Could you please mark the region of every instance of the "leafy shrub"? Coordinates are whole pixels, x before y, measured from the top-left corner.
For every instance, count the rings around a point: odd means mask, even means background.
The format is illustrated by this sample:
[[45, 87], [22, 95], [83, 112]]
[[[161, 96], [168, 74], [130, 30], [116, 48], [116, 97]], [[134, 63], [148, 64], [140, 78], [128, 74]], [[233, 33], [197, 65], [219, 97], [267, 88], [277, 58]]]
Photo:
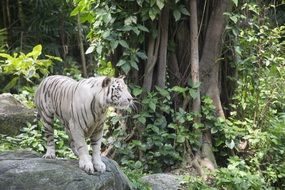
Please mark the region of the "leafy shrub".
[[16, 87], [18, 91], [24, 86], [34, 85], [32, 79], [38, 78], [44, 76], [46, 77], [53, 62], [51, 60], [62, 61], [60, 58], [48, 55], [46, 55], [47, 59], [39, 59], [42, 52], [42, 45], [38, 45], [33, 48], [33, 50], [27, 54], [21, 53], [15, 53], [11, 55], [4, 53], [0, 53], [0, 57], [5, 59], [5, 61], [2, 60], [0, 63], [0, 70], [2, 71], [1, 75], [3, 74], [11, 80], [5, 86], [3, 90], [4, 92], [11, 91], [9, 90]]
[[[14, 137], [4, 136], [6, 135], [1, 135], [0, 142], [1, 142], [0, 151], [15, 149], [21, 148], [22, 149], [29, 149], [33, 150], [42, 154], [45, 153], [45, 148], [44, 148], [46, 143], [45, 139], [43, 135], [43, 128], [42, 124], [37, 122], [37, 121], [32, 122], [34, 123], [27, 123], [27, 125], [21, 129], [21, 133], [18, 135]], [[71, 150], [67, 145], [68, 145], [68, 137], [63, 128], [60, 124], [58, 120], [57, 119], [54, 123], [54, 130], [55, 140], [56, 150], [56, 154], [58, 157], [71, 158], [75, 159], [75, 156]]]
[[[207, 121], [208, 125], [194, 124], [193, 118], [198, 115], [197, 113], [187, 112], [180, 108], [176, 110], [173, 107], [171, 97], [172, 96], [177, 93], [186, 95], [195, 96], [196, 94], [196, 87], [185, 87], [185, 88], [176, 86], [176, 87], [166, 89], [156, 88], [156, 90], [147, 94], [141, 101], [139, 112], [128, 116], [124, 118], [114, 115], [109, 118], [108, 125], [111, 126], [108, 130], [113, 132], [107, 132], [105, 144], [108, 146], [108, 144], [112, 143], [116, 150], [116, 155], [115, 159], [124, 166], [134, 165], [138, 169], [143, 169], [144, 172], [161, 172], [173, 166], [177, 166], [183, 159], [187, 151], [187, 146], [191, 145], [193, 148], [198, 148], [201, 143], [200, 140], [201, 134], [199, 130], [194, 130], [192, 129], [212, 127], [215, 125], [216, 118], [214, 117], [215, 111], [210, 99], [205, 97], [203, 100], [203, 109], [206, 114], [202, 114], [203, 120]], [[128, 125], [133, 127], [132, 128], [128, 128], [124, 131], [118, 127], [121, 120], [128, 120]], [[132, 88], [132, 92], [135, 96], [139, 96], [143, 92], [141, 88], [134, 86]], [[127, 134], [134, 134], [130, 140], [131, 141], [125, 142], [124, 140]], [[107, 135], [112, 133], [112, 136]]]
[[151, 190], [151, 186], [150, 188], [149, 185], [141, 181], [141, 179], [145, 174], [141, 165], [139, 165], [133, 162], [129, 162], [125, 167], [122, 167], [122, 169], [124, 172], [128, 177], [132, 183], [134, 189], [141, 190]]
[[154, 171], [158, 171], [165, 167], [172, 165], [178, 161], [181, 161], [181, 156], [178, 152], [176, 148], [178, 148], [181, 142], [175, 143], [177, 140], [176, 130], [169, 127], [165, 113], [171, 114], [172, 110], [170, 108], [170, 99], [169, 92], [165, 91], [163, 95], [160, 94], [163, 92], [157, 92], [149, 93], [147, 97], [143, 101], [142, 99], [141, 112], [136, 114], [132, 117], [135, 125], [135, 129], [139, 135], [131, 141], [128, 145], [124, 146], [117, 147], [120, 155], [120, 160], [122, 164], [126, 163], [127, 164], [131, 163], [133, 159], [136, 164], [142, 165], [144, 170], [147, 171], [151, 170]]
[[227, 189], [231, 190], [237, 190], [235, 189], [244, 190], [252, 189], [256, 190], [267, 189], [271, 189], [266, 184], [264, 180], [260, 174], [256, 171], [252, 172], [250, 167], [245, 164], [247, 163], [236, 156], [229, 158], [229, 164], [227, 168], [220, 168], [213, 172], [208, 174], [208, 180], [204, 180], [200, 177], [190, 176], [188, 175], [184, 176], [183, 184], [187, 189], [196, 190], [202, 189], [209, 190]]
[[[262, 7], [252, 3], [246, 3], [242, 5], [242, 10], [246, 10], [244, 15], [233, 13], [228, 14], [230, 19], [229, 30], [229, 34], [234, 41], [233, 51], [235, 56], [234, 60], [234, 64], [236, 71], [236, 77], [234, 79], [236, 86], [229, 109], [230, 113], [227, 119], [223, 121], [223, 127], [218, 129], [219, 137], [215, 137], [215, 145], [220, 150], [224, 145], [221, 141], [227, 140], [226, 146], [231, 149], [231, 154], [234, 154], [244, 161], [247, 168], [246, 175], [252, 176], [248, 172], [257, 175], [263, 180], [259, 182], [252, 177], [252, 182], [250, 187], [254, 189], [259, 189], [269, 188], [273, 186], [282, 189], [284, 188], [284, 167], [285, 163], [284, 158], [284, 122], [285, 98], [284, 82], [285, 74], [284, 41], [285, 27], [272, 24], [268, 17], [261, 21], [260, 16], [266, 13], [266, 6]], [[247, 27], [239, 27], [237, 24], [238, 20], [242, 20], [249, 21]], [[240, 141], [246, 142], [247, 146], [242, 149], [239, 148]], [[255, 186], [253, 185], [261, 182], [261, 186]], [[240, 176], [243, 173], [237, 172]], [[216, 154], [221, 154], [221, 151]]]
[[215, 179], [214, 180], [214, 186], [227, 189], [265, 189], [266, 186], [263, 178], [255, 171], [250, 171], [250, 167], [246, 165], [245, 161], [237, 157], [231, 157], [229, 160], [229, 164], [227, 168], [222, 168], [217, 170], [214, 174]]

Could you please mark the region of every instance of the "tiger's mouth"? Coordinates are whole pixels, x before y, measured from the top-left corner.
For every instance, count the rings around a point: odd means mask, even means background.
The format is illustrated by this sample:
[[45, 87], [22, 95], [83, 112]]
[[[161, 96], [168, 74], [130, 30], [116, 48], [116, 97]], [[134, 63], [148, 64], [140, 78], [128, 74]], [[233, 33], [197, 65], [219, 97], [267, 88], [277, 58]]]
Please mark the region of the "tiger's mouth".
[[127, 108], [131, 107], [132, 103], [133, 105], [132, 101], [123, 101], [125, 102], [120, 102], [114, 105], [115, 108], [124, 110], [125, 109], [129, 109]]

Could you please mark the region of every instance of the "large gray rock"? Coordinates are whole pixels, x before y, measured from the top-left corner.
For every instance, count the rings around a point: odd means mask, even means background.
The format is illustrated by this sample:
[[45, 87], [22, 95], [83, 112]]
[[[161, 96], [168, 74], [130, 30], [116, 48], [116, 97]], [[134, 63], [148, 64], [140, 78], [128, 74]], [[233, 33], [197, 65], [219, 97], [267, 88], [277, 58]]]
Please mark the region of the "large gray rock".
[[10, 94], [8, 93], [3, 93], [5, 94], [0, 94], [0, 133], [3, 134], [11, 136], [19, 134], [20, 130], [21, 127], [25, 126], [26, 121], [27, 122], [32, 122], [35, 118], [34, 114], [34, 110], [26, 108], [26, 107], [17, 100]]
[[142, 181], [146, 183], [151, 186], [152, 190], [178, 190], [180, 186], [181, 180], [178, 176], [170, 174], [167, 174], [159, 173], [157, 174], [153, 174], [142, 177], [141, 180]]
[[72, 190], [128, 190], [132, 189], [129, 181], [125, 175], [120, 171], [117, 164], [113, 161], [104, 157], [103, 160], [107, 167], [107, 171], [103, 173], [96, 173], [93, 175], [89, 175], [79, 168], [77, 160], [73, 160], [59, 159], [51, 160], [40, 158], [36, 153], [29, 151], [22, 150], [20, 151], [6, 152], [0, 153], [0, 189], [3, 190]]

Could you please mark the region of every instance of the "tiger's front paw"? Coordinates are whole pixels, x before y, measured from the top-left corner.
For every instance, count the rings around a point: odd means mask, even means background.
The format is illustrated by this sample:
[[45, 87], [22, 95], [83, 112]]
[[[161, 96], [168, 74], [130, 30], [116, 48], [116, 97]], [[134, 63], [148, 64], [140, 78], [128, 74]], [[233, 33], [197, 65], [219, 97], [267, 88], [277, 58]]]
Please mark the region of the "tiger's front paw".
[[47, 150], [46, 154], [43, 155], [43, 158], [48, 159], [55, 159], [56, 158], [55, 153], [55, 151], [53, 150]]
[[106, 166], [101, 160], [100, 158], [100, 160], [98, 159], [95, 160], [94, 158], [93, 163], [94, 167], [97, 171], [102, 173], [106, 171]]
[[57, 157], [53, 154], [46, 154], [42, 156], [44, 157], [42, 158], [49, 159], [55, 159]]
[[87, 173], [90, 174], [94, 174], [94, 169], [93, 164], [90, 160], [82, 159], [83, 160], [79, 160], [79, 167]]

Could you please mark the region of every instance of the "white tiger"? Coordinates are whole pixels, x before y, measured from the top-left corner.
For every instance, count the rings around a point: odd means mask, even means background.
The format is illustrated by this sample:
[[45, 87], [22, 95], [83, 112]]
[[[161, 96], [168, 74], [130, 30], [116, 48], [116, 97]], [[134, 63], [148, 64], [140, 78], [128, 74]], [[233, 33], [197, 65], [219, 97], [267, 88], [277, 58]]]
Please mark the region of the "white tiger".
[[[70, 141], [70, 146], [73, 151], [79, 158], [79, 167], [88, 173], [94, 173], [94, 167], [98, 172], [103, 172], [107, 169], [101, 158], [101, 143], [103, 132], [103, 125], [105, 118], [106, 109], [111, 106], [121, 109], [124, 109], [133, 104], [133, 99], [128, 90], [127, 86], [124, 82], [123, 78], [111, 78], [103, 76], [90, 78], [81, 80], [78, 82], [66, 76], [55, 75], [46, 78], [40, 83], [35, 94], [35, 103], [38, 111], [38, 115], [41, 119], [44, 125], [45, 135], [47, 142], [47, 147], [46, 154], [42, 157], [51, 159], [56, 157], [55, 156], [54, 131], [52, 127], [54, 116], [58, 117], [64, 125]], [[90, 138], [93, 152], [91, 157], [89, 154], [85, 138]]]

